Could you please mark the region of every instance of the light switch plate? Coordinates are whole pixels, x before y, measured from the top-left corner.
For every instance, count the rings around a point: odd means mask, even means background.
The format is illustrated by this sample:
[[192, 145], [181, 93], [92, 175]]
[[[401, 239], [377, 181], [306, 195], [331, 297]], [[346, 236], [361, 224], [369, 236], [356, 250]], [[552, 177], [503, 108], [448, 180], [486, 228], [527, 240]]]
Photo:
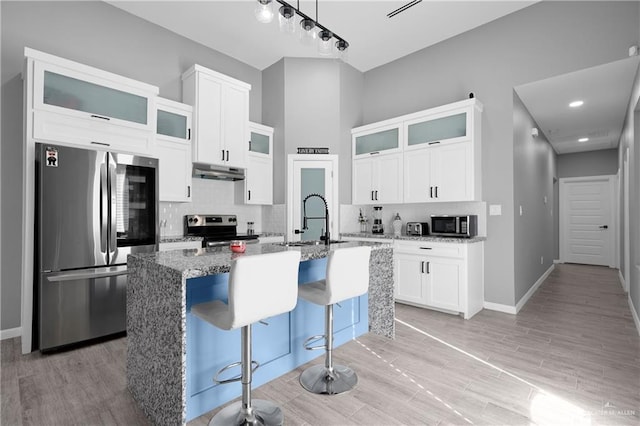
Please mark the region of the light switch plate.
[[489, 214], [492, 216], [499, 216], [502, 214], [501, 209], [501, 205], [499, 204], [497, 205], [490, 205], [489, 208]]

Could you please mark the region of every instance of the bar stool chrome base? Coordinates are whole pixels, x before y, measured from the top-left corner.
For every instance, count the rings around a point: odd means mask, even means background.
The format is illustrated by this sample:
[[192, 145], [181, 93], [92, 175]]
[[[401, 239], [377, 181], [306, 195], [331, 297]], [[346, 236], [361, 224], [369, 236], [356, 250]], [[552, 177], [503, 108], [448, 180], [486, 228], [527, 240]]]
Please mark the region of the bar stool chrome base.
[[241, 400], [224, 408], [213, 417], [208, 424], [210, 426], [282, 426], [284, 421], [284, 416], [280, 408], [276, 405], [269, 401], [263, 400], [255, 399], [251, 401], [252, 409], [252, 413], [248, 413], [243, 409]]
[[325, 365], [316, 365], [306, 369], [300, 376], [299, 380], [301, 385], [308, 391], [317, 394], [323, 394], [332, 395], [339, 394], [350, 391], [357, 385], [358, 379], [355, 371], [348, 367], [340, 365], [333, 365], [331, 372]]

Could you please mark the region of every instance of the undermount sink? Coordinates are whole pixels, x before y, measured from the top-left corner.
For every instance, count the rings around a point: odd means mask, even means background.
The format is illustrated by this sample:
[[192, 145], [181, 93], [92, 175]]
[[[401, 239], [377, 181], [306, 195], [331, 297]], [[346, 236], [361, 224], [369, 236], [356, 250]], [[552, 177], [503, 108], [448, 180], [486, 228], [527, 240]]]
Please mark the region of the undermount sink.
[[[318, 240], [306, 240], [308, 241], [303, 241], [287, 242], [279, 243], [279, 245], [287, 247], [299, 247], [306, 246], [325, 245], [324, 241]], [[336, 240], [331, 240], [330, 239], [329, 244], [344, 243], [348, 241]]]

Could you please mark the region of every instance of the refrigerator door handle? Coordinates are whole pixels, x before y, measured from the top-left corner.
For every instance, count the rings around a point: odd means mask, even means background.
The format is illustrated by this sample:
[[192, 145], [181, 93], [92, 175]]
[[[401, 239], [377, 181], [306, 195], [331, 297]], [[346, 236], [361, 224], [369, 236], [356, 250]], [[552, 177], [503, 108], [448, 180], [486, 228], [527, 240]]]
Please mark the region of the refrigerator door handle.
[[109, 195], [107, 179], [107, 163], [102, 163], [100, 166], [100, 238], [100, 249], [102, 253], [107, 253], [108, 220], [109, 216]]
[[46, 275], [47, 281], [52, 282], [59, 282], [72, 281], [86, 279], [91, 279], [124, 275], [128, 273], [126, 264], [115, 267], [99, 268], [93, 269], [90, 271], [85, 270], [64, 272]]
[[110, 219], [109, 232], [109, 262], [111, 262], [112, 255], [117, 251], [117, 194], [116, 167], [115, 159], [109, 154], [109, 187], [110, 185], [109, 195], [111, 200], [109, 214]]

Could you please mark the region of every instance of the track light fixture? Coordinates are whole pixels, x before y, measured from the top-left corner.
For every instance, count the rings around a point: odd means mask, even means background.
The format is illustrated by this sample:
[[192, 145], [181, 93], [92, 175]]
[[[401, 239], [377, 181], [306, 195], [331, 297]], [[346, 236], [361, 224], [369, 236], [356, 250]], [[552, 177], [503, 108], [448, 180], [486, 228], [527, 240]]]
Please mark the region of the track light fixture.
[[[318, 0], [316, 0], [316, 19], [311, 18], [299, 10], [299, 0], [296, 7], [295, 7], [283, 0], [257, 0], [257, 4], [254, 12], [257, 20], [262, 23], [270, 23], [274, 18], [273, 3], [275, 2], [281, 5], [278, 11], [278, 19], [280, 30], [287, 33], [296, 33], [297, 21], [300, 26], [300, 40], [306, 44], [309, 44], [317, 39], [319, 55], [331, 55], [335, 46], [335, 54], [343, 59], [346, 59], [346, 51], [349, 46], [348, 42], [318, 22]], [[302, 19], [297, 20], [296, 15]]]

